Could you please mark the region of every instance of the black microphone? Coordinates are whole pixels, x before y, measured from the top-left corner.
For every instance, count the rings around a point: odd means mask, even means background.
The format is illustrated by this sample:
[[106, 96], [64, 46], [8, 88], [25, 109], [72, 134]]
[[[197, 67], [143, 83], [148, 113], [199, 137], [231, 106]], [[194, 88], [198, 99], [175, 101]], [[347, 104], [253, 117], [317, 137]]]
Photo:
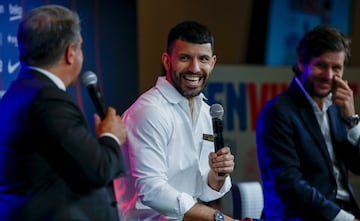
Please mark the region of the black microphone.
[[[219, 104], [213, 104], [210, 108], [210, 114], [212, 118], [213, 131], [214, 141], [215, 152], [216, 152], [223, 147], [224, 147], [223, 130], [223, 123], [222, 119], [224, 111], [223, 107]], [[226, 174], [222, 173], [219, 173], [218, 176], [223, 176]]]
[[82, 80], [83, 84], [87, 87], [89, 94], [93, 102], [98, 114], [102, 120], [103, 118], [104, 120], [106, 113], [106, 109], [103, 97], [97, 85], [97, 78], [96, 74], [91, 71], [86, 71], [82, 76]]

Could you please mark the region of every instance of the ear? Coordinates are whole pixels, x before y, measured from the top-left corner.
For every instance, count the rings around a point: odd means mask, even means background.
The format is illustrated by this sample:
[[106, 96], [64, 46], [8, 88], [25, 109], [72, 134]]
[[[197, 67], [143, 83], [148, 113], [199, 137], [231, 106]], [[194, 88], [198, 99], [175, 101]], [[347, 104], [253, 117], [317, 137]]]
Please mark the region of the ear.
[[71, 64], [73, 64], [75, 59], [75, 47], [74, 43], [70, 43], [67, 47], [65, 51], [65, 57], [66, 63]]
[[170, 67], [170, 57], [168, 53], [164, 52], [162, 55], [162, 64], [166, 72], [167, 73]]
[[213, 69], [217, 61], [217, 59], [216, 55], [213, 55], [212, 60], [211, 67], [211, 71]]

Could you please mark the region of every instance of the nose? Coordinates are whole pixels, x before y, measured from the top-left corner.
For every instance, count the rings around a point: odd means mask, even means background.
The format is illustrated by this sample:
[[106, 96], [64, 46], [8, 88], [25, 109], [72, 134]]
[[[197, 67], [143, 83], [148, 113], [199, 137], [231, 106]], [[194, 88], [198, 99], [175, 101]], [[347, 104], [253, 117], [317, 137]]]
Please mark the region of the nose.
[[332, 79], [334, 75], [334, 72], [331, 67], [324, 69], [323, 73], [323, 77], [327, 79]]
[[192, 59], [192, 60], [189, 66], [189, 71], [194, 72], [192, 73], [196, 73], [200, 72], [200, 62], [196, 59]]

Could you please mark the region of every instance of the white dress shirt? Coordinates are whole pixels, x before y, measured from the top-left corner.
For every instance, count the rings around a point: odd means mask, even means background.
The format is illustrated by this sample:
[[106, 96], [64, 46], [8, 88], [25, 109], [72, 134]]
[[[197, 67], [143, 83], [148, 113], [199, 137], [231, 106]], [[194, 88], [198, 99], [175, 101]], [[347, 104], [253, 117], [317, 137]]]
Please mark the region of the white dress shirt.
[[209, 112], [209, 105], [205, 103], [203, 94], [195, 97], [192, 115], [191, 113], [188, 100], [184, 97], [163, 77], [159, 77], [156, 85], [140, 97], [123, 115], [123, 119], [128, 129], [128, 140], [124, 145], [123, 150], [131, 169], [127, 175], [116, 180], [114, 185], [120, 212], [126, 220], [182, 220], [183, 216], [198, 200], [209, 201], [222, 197], [231, 187], [231, 180], [229, 176], [221, 190], [217, 192], [208, 186], [208, 174], [210, 170], [208, 159], [209, 153], [215, 151], [213, 142], [203, 139], [204, 135], [213, 135], [211, 118]]

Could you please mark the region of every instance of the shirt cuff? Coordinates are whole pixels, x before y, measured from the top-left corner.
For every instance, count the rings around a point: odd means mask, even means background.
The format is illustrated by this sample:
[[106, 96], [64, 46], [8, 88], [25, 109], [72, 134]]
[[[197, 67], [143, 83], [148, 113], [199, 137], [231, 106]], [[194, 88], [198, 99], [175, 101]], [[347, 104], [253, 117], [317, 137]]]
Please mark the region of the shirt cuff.
[[211, 188], [208, 184], [208, 177], [206, 176], [203, 177], [207, 179], [205, 180], [203, 180], [205, 186], [202, 194], [200, 197], [201, 200], [207, 202], [217, 199], [221, 198], [222, 197], [230, 190], [232, 185], [230, 176], [227, 177], [222, 187], [219, 191], [217, 191]]
[[333, 221], [352, 221], [356, 218], [353, 215], [343, 210], [340, 210], [340, 211], [336, 216]]
[[182, 220], [185, 213], [187, 212], [195, 205], [196, 201], [189, 195], [185, 193], [180, 193], [180, 195], [178, 197], [178, 201], [180, 204], [180, 212], [182, 215], [181, 220]]
[[354, 127], [348, 130], [347, 137], [351, 144], [352, 143], [353, 145], [357, 145], [360, 137], [360, 124], [359, 124]]
[[120, 141], [114, 134], [110, 133], [103, 133], [99, 135], [101, 136], [99, 137], [101, 137], [107, 136], [112, 138], [119, 144], [117, 145], [121, 145], [121, 143]]

